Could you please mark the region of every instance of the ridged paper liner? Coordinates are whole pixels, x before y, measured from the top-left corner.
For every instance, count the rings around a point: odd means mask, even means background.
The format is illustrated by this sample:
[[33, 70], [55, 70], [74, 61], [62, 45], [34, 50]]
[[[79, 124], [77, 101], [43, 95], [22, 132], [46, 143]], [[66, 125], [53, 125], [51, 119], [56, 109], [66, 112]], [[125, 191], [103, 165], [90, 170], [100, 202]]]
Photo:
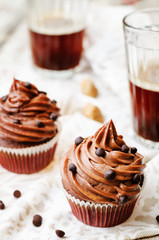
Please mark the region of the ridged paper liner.
[[49, 141], [47, 142], [36, 146], [23, 148], [9, 148], [0, 146], [0, 152], [3, 151], [5, 153], [10, 154], [14, 154], [22, 156], [23, 154], [23, 156], [35, 154], [39, 154], [41, 152], [47, 151], [49, 149], [53, 146], [56, 141], [57, 143], [58, 134], [56, 134], [56, 136]]
[[58, 133], [54, 138], [47, 142], [43, 144], [41, 144], [37, 146], [24, 148], [18, 149], [8, 148], [4, 147], [0, 147], [0, 163], [3, 167], [9, 171], [17, 173], [29, 174], [37, 172], [41, 170], [47, 166], [53, 159], [54, 153], [57, 145]]
[[122, 223], [128, 219], [132, 213], [135, 205], [138, 198], [138, 196], [133, 200], [130, 201], [125, 204], [118, 205], [108, 204], [96, 204], [88, 202], [82, 201], [73, 197], [67, 193], [65, 193], [73, 213], [77, 219], [86, 224], [91, 226], [100, 227], [109, 227], [117, 225]]

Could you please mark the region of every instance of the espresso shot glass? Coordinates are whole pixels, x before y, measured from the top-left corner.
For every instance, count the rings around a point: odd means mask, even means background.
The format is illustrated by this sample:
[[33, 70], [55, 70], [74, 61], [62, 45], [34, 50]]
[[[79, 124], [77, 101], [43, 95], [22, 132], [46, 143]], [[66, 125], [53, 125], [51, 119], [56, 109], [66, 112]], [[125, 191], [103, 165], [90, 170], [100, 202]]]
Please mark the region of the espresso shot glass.
[[51, 76], [65, 76], [69, 75], [75, 71], [79, 66], [83, 51], [83, 42], [85, 29], [85, 25], [88, 8], [89, 0], [46, 0], [48, 1], [40, 0], [27, 0], [27, 16], [30, 39], [31, 50], [33, 62], [36, 67], [43, 72], [44, 72]]
[[130, 14], [125, 17], [123, 21], [124, 29], [127, 60], [128, 68], [129, 84], [131, 99], [132, 108], [133, 126], [135, 132], [140, 140], [145, 144], [150, 147], [154, 148], [159, 149], [159, 9], [146, 9], [144, 10], [139, 10]]

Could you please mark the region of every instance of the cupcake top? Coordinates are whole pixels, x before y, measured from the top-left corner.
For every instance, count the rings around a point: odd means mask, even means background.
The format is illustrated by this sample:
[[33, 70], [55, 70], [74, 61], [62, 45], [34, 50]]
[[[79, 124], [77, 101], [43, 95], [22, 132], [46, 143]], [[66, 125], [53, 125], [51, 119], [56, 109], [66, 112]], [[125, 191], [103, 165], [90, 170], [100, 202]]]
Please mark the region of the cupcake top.
[[28, 82], [24, 82], [14, 79], [12, 86], [11, 86], [9, 94], [0, 98], [0, 139], [1, 145], [4, 145], [4, 142], [11, 147], [12, 145], [11, 143], [29, 144], [33, 145], [42, 143], [54, 137], [57, 133], [57, 127], [55, 122], [59, 115], [59, 109], [56, 105], [56, 100], [50, 101], [45, 92], [40, 91], [32, 84]]
[[90, 202], [102, 204], [114, 204], [116, 205], [123, 204], [137, 197], [140, 191], [143, 179], [143, 170], [145, 166], [142, 162], [143, 156], [136, 151], [138, 149], [129, 147], [124, 143], [122, 135], [117, 135], [116, 129], [112, 120], [110, 120], [94, 134], [96, 135], [83, 139], [82, 137], [78, 137], [75, 141], [75, 145], [66, 155], [62, 163], [62, 168], [61, 172], [63, 185], [67, 193], [78, 199]]

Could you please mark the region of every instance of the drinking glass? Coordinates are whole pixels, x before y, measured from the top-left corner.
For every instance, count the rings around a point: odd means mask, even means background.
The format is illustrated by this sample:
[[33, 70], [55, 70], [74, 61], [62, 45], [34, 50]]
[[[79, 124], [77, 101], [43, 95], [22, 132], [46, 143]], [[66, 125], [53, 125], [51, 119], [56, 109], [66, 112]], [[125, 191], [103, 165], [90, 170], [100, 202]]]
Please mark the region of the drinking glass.
[[85, 27], [85, 22], [87, 14], [89, 0], [27, 0], [27, 7], [28, 25], [30, 37], [30, 42], [32, 54], [33, 61], [36, 67], [47, 73], [51, 75], [64, 76], [68, 74], [73, 72], [79, 65], [81, 58], [83, 50], [83, 42]]
[[128, 15], [124, 18], [123, 22], [125, 37], [127, 61], [128, 67], [129, 85], [131, 98], [133, 121], [133, 127], [137, 135], [142, 142], [147, 144], [147, 145], [159, 149], [159, 8], [153, 9], [148, 9], [136, 11]]

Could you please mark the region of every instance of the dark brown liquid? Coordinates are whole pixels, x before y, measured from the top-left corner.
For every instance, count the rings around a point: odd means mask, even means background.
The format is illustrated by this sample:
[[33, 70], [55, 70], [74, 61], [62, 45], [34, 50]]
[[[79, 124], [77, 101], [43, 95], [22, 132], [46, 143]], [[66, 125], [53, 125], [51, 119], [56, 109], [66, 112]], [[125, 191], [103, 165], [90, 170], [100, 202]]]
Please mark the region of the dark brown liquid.
[[142, 137], [153, 141], [159, 141], [159, 90], [158, 92], [145, 89], [142, 88], [137, 86], [130, 81], [130, 86], [131, 98], [133, 113], [133, 123], [135, 131]]
[[33, 58], [34, 62], [38, 67], [50, 70], [65, 70], [73, 68], [79, 64], [83, 48], [83, 42], [84, 30], [68, 34], [56, 35], [51, 35], [43, 34], [30, 30], [30, 37], [32, 53]]

